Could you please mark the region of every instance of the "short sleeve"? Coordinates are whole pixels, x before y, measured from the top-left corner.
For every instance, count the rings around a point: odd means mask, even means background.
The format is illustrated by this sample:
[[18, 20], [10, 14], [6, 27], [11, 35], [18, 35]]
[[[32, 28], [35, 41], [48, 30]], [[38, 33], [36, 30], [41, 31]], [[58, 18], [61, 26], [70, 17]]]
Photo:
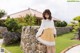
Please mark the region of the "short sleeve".
[[42, 19], [41, 22], [40, 28], [39, 28], [37, 33], [36, 34], [36, 38], [41, 35], [44, 27], [44, 21]]

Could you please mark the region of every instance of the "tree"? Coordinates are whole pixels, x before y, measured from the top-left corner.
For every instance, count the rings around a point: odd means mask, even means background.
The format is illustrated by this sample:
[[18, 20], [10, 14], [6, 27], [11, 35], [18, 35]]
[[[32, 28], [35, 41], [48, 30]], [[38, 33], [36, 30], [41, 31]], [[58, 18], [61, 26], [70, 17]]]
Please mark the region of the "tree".
[[71, 21], [70, 26], [71, 26], [73, 30], [72, 31], [76, 32], [78, 30], [78, 26], [79, 27], [77, 22], [73, 21]]
[[80, 16], [75, 17], [73, 20], [78, 21], [79, 25], [78, 32], [78, 36], [79, 34], [78, 38], [80, 41]]
[[6, 12], [4, 10], [0, 10], [0, 18], [4, 16], [5, 14], [6, 16]]
[[[4, 10], [0, 10], [0, 17], [1, 18], [5, 15], [6, 15], [5, 11]], [[0, 19], [0, 27], [1, 26], [5, 26], [4, 22], [5, 21]]]
[[78, 16], [73, 19], [74, 20], [78, 21], [79, 25], [80, 28], [80, 16]]
[[26, 15], [24, 18], [28, 26], [29, 25], [30, 26], [35, 25], [36, 19], [36, 17], [31, 15]]

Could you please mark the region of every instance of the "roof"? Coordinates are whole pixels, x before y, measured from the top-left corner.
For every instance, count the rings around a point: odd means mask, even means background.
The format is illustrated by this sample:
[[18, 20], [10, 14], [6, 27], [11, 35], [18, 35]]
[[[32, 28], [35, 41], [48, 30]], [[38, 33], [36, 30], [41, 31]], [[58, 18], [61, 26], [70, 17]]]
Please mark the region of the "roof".
[[[35, 16], [38, 18], [42, 19], [43, 18], [42, 14], [43, 13], [36, 10], [29, 8], [28, 9], [15, 13], [2, 17], [1, 19], [7, 19], [7, 16], [10, 16], [10, 18], [18, 18], [23, 17], [27, 15], [28, 15], [32, 14], [30, 15]], [[60, 19], [54, 18], [54, 20], [58, 20]]]

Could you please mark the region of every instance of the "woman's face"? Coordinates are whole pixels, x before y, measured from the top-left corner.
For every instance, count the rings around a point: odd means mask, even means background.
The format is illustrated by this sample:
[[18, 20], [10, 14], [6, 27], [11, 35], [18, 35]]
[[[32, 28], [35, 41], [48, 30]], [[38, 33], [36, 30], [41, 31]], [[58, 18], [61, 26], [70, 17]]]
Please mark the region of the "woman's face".
[[45, 13], [45, 17], [48, 18], [49, 18], [49, 14], [47, 13]]

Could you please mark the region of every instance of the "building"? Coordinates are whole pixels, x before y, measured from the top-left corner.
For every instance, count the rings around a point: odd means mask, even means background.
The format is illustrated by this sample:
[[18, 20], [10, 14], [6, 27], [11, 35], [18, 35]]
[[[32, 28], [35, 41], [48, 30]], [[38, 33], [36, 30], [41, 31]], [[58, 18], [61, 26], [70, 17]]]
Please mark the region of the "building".
[[[18, 12], [5, 16], [0, 19], [3, 20], [7, 19], [7, 16], [10, 16], [10, 18], [19, 18], [23, 17], [27, 15], [31, 15], [30, 14], [33, 16], [36, 16], [37, 20], [37, 23], [40, 24], [41, 20], [40, 19], [44, 18], [42, 16], [42, 12], [40, 12], [36, 10], [29, 8], [28, 9]], [[60, 19], [54, 18], [54, 20], [58, 20]]]

